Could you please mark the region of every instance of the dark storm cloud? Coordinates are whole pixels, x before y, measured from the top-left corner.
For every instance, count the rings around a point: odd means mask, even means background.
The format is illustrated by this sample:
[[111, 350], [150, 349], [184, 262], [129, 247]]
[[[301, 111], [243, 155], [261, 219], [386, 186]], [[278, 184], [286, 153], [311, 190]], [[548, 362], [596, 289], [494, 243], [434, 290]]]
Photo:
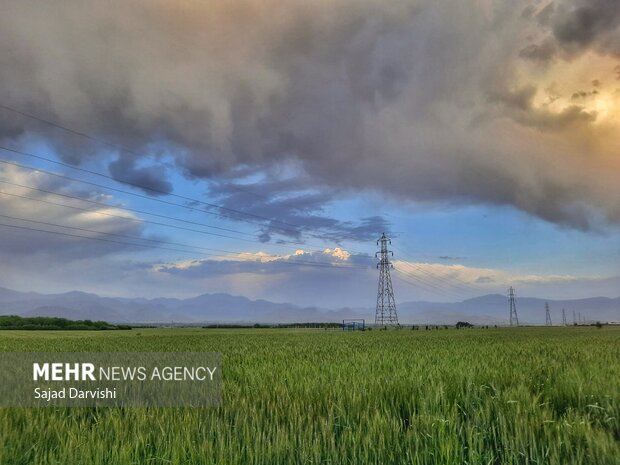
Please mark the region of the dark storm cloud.
[[556, 2], [557, 7], [553, 8], [553, 2], [539, 12], [536, 16], [539, 22], [550, 35], [538, 44], [532, 44], [523, 49], [520, 54], [523, 58], [542, 61], [549, 61], [561, 51], [566, 58], [571, 57], [591, 49], [620, 56], [620, 2], [613, 0], [568, 0]]
[[364, 241], [376, 240], [378, 232], [384, 232], [389, 235], [391, 235], [391, 228], [389, 222], [384, 218], [380, 216], [372, 216], [370, 217], [361, 218], [359, 222], [339, 222], [331, 228], [334, 233], [334, 239], [337, 237], [344, 237], [355, 238], [355, 240]]
[[[293, 159], [317, 186], [330, 186], [333, 192], [378, 191], [403, 202], [422, 201], [459, 202], [510, 205], [534, 215], [574, 227], [592, 227], [580, 212], [588, 207], [601, 210], [604, 220], [619, 223], [618, 187], [599, 174], [612, 172], [617, 162], [608, 157], [589, 158], [597, 169], [584, 169], [582, 155], [577, 148], [567, 151], [547, 137], [546, 132], [569, 136], [575, 128], [586, 130], [596, 115], [576, 105], [553, 113], [532, 104], [531, 93], [508, 95], [517, 86], [519, 53], [540, 60], [551, 54], [550, 46], [528, 49], [521, 26], [526, 22], [551, 37], [563, 51], [593, 49], [611, 54], [617, 44], [613, 27], [618, 17], [615, 1], [562, 2], [522, 16], [526, 2], [469, 0], [464, 2], [356, 0], [281, 2], [266, 0], [192, 2], [148, 1], [89, 3], [66, 0], [55, 2], [10, 0], [4, 3], [0, 23], [0, 92], [5, 104], [55, 120], [126, 148], [130, 177], [165, 188], [169, 187], [158, 174], [134, 170], [154, 146], [174, 156], [178, 168], [188, 177], [233, 178], [242, 170], [260, 171]], [[297, 210], [269, 204], [266, 208], [305, 216], [309, 227], [365, 236], [365, 224], [343, 225], [317, 214], [314, 198], [298, 199]], [[102, 147], [47, 129], [45, 133], [60, 150], [62, 158], [75, 164], [101, 153]], [[11, 117], [0, 130], [7, 137], [43, 130], [41, 125]], [[505, 122], [495, 121], [498, 94], [503, 95]], [[276, 224], [265, 227], [263, 241], [274, 232]], [[550, 168], [562, 159], [562, 174]], [[369, 218], [382, 212], [368, 212]]]
[[543, 62], [547, 62], [556, 55], [557, 49], [555, 42], [552, 40], [548, 39], [539, 44], [531, 44], [527, 46], [520, 50], [519, 55], [521, 57], [529, 60]]
[[566, 2], [558, 9], [553, 25], [554, 36], [564, 47], [582, 49], [594, 44], [613, 53], [620, 53], [620, 32], [617, 28], [620, 24], [620, 3], [615, 0], [579, 0], [571, 2]]
[[359, 221], [344, 221], [324, 215], [323, 210], [337, 195], [336, 191], [326, 186], [318, 189], [306, 180], [298, 178], [283, 180], [263, 180], [254, 184], [241, 186], [233, 183], [220, 183], [211, 187], [209, 194], [218, 199], [219, 204], [228, 209], [239, 211], [250, 211], [255, 215], [273, 220], [263, 223], [258, 239], [262, 242], [270, 241], [274, 233], [301, 239], [304, 233], [309, 233], [313, 237], [319, 237], [338, 244], [342, 240], [365, 241], [374, 240], [380, 231], [390, 232], [390, 224], [382, 217], [377, 215], [360, 219]]
[[11, 139], [16, 139], [24, 134], [25, 130], [23, 122], [15, 118], [14, 114], [6, 110], [0, 109], [0, 140], [8, 138]]
[[153, 166], [138, 168], [134, 165], [136, 160], [124, 157], [120, 157], [115, 161], [109, 164], [109, 171], [113, 178], [121, 182], [127, 183], [140, 188], [147, 194], [156, 196], [165, 195], [173, 191], [173, 186], [166, 178], [166, 173], [164, 168], [159, 166]]

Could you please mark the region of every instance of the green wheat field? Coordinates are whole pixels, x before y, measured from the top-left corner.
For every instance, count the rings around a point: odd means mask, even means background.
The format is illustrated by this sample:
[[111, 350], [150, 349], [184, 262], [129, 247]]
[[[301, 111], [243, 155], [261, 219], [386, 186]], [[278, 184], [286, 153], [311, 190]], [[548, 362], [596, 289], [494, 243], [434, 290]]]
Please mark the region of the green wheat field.
[[79, 408], [0, 408], [0, 465], [257, 464], [571, 464], [616, 465], [620, 463], [620, 328], [614, 327], [535, 328], [414, 331], [408, 330], [349, 332], [327, 330], [253, 329], [135, 329], [131, 331], [71, 332], [0, 331], [0, 351], [216, 351], [223, 354], [223, 401], [221, 407], [208, 409], [159, 408]]

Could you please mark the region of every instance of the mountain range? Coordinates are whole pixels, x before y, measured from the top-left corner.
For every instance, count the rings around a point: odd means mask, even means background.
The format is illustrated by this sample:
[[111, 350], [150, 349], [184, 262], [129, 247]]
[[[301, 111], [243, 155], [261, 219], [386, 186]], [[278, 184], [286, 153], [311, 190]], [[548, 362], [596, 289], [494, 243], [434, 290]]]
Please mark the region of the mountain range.
[[[286, 303], [277, 303], [220, 293], [202, 295], [188, 299], [166, 298], [120, 298], [102, 297], [95, 294], [75, 291], [58, 294], [42, 294], [34, 292], [20, 292], [0, 287], [0, 315], [39, 316], [55, 316], [73, 319], [103, 320], [112, 323], [138, 323], [159, 324], [182, 323], [198, 324], [207, 323], [283, 323], [306, 322], [338, 322], [348, 318], [364, 318], [369, 322], [374, 321], [374, 307], [329, 309], [313, 307], [303, 307]], [[401, 324], [453, 324], [459, 321], [467, 321], [474, 324], [491, 324], [504, 325], [508, 323], [508, 297], [498, 294], [490, 294], [458, 302], [446, 303], [415, 301], [397, 303], [397, 310]], [[543, 324], [545, 320], [545, 302], [549, 303], [552, 323], [562, 324], [562, 308], [570, 325], [573, 321], [573, 311], [578, 320], [580, 314], [587, 322], [620, 322], [620, 298], [596, 297], [572, 300], [548, 300], [536, 298], [520, 297], [516, 302], [520, 324]]]

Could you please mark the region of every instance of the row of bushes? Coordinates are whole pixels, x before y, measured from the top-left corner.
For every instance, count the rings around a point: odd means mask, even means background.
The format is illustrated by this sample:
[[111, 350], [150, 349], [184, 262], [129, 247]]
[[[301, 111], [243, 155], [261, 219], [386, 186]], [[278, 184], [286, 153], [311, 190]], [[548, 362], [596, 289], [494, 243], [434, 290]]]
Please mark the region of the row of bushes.
[[128, 330], [132, 328], [127, 325], [115, 325], [102, 321], [80, 320], [73, 320], [57, 317], [22, 317], [14, 315], [0, 315], [0, 329], [5, 330]]

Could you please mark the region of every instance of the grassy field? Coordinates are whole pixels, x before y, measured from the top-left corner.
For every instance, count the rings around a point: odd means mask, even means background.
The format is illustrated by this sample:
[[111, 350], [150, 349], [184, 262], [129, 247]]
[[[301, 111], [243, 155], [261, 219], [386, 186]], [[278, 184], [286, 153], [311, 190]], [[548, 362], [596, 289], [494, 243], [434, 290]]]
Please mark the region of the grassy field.
[[316, 330], [275, 330], [149, 329], [120, 332], [0, 332], [0, 351], [215, 351], [223, 353], [224, 390], [222, 407], [210, 409], [0, 409], [0, 465], [252, 464], [571, 464], [616, 465], [620, 463], [620, 328], [571, 327], [470, 330], [344, 332]]

